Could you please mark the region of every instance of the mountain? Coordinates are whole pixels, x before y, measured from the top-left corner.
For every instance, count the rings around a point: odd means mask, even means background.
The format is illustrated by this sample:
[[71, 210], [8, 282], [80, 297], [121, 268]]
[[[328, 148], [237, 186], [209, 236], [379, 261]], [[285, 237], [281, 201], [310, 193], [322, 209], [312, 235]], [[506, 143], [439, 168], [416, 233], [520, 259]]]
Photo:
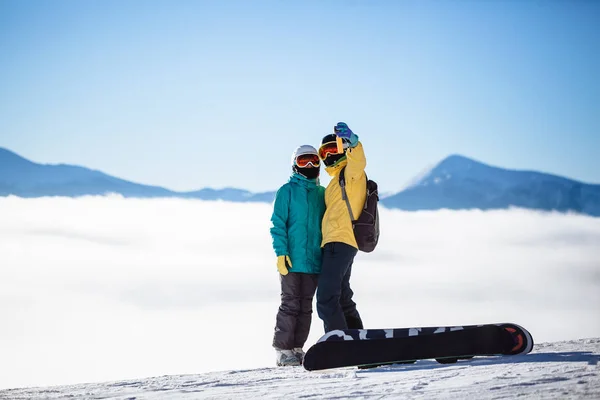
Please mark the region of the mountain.
[[82, 167], [62, 164], [56, 165], [44, 165], [31, 162], [5, 149], [0, 148], [0, 194], [5, 196], [11, 194], [23, 197], [62, 196], [100, 195], [111, 192], [119, 193], [126, 197], [150, 197], [169, 196], [173, 193], [162, 187], [142, 185], [113, 177], [101, 172]]
[[209, 188], [205, 188], [197, 191], [180, 193], [179, 196], [184, 197], [201, 199], [206, 200], [223, 200], [237, 202], [272, 202], [275, 197], [275, 192], [271, 192], [253, 193], [246, 190], [233, 188], [215, 189]]
[[261, 201], [268, 202], [274, 198], [274, 192], [252, 193], [244, 190], [228, 188], [222, 189], [214, 189], [206, 188], [201, 190], [189, 192], [175, 192], [162, 187], [139, 184], [114, 177], [101, 172], [78, 166], [60, 164], [56, 165], [45, 165], [32, 162], [6, 149], [0, 148], [0, 196], [14, 195], [22, 197], [62, 196], [74, 197], [88, 195], [103, 195], [109, 193], [118, 193], [125, 197], [138, 197], [142, 198], [163, 197], [171, 197], [194, 198], [206, 200], [223, 200], [241, 202]]
[[386, 207], [412, 211], [417, 210], [460, 209], [503, 209], [514, 207], [549, 211], [574, 212], [600, 217], [600, 185], [587, 184], [554, 175], [539, 172], [510, 170], [495, 167], [458, 155], [452, 155], [443, 160], [401, 192], [382, 199], [381, 203]]
[[[458, 155], [452, 155], [414, 178], [409, 186], [397, 193], [387, 193], [381, 196], [381, 203], [384, 207], [411, 211], [447, 209], [503, 209], [514, 207], [549, 211], [574, 212], [600, 217], [600, 185], [587, 184], [555, 175], [532, 171], [521, 171], [498, 168]], [[0, 148], [0, 196], [14, 195], [22, 197], [102, 195], [109, 193], [118, 193], [125, 197], [175, 197], [238, 202], [273, 202], [275, 191], [255, 193], [235, 188], [214, 189], [208, 188], [187, 192], [176, 192], [162, 187], [143, 185], [117, 178], [101, 172], [78, 166], [66, 165], [47, 165], [34, 163], [8, 150]]]

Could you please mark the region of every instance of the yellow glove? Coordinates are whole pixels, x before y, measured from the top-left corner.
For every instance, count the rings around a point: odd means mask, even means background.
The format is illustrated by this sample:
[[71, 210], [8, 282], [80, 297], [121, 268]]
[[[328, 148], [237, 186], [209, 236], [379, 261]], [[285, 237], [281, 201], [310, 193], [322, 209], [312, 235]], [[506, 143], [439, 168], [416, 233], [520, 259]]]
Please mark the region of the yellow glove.
[[289, 270], [292, 266], [289, 256], [285, 255], [286, 256], [278, 256], [277, 259], [277, 268], [280, 274], [283, 275], [287, 275]]

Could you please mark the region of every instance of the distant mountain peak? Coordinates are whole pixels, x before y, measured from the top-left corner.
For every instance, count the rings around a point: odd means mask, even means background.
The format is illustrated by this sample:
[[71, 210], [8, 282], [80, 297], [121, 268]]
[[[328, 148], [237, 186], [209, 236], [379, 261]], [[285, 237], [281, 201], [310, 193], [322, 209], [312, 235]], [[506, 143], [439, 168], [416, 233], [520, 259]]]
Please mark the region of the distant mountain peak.
[[15, 158], [24, 159], [24, 158], [13, 152], [5, 148], [1, 147], [0, 148], [0, 157], [4, 158], [7, 157], [13, 157]]
[[459, 154], [452, 154], [435, 164], [425, 169], [415, 176], [404, 189], [406, 189], [420, 185], [437, 184], [444, 180], [451, 178], [453, 174], [462, 173], [467, 172], [475, 166], [484, 166], [484, 164]]
[[5, 148], [0, 147], [0, 166], [3, 166], [3, 168], [9, 168], [14, 166], [33, 165], [34, 163], [9, 150]]
[[454, 170], [467, 170], [476, 166], [487, 166], [487, 165], [473, 159], [457, 154], [453, 154], [440, 161], [434, 169], [443, 168]]
[[387, 207], [408, 210], [465, 209], [501, 209], [516, 207], [550, 211], [574, 212], [600, 216], [600, 185], [591, 185], [554, 175], [535, 171], [515, 170], [491, 166], [455, 153], [445, 158], [426, 173], [419, 174], [410, 187], [381, 201]]
[[441, 161], [442, 162], [474, 162], [475, 160], [459, 154], [451, 154]]

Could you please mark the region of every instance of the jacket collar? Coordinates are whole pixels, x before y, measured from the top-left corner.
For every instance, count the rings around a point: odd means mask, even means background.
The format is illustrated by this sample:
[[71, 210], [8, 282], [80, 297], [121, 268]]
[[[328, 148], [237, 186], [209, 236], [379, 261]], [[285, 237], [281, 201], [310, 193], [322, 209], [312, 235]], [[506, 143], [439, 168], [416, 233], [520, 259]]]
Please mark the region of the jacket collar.
[[314, 188], [318, 186], [319, 182], [319, 178], [313, 179], [309, 179], [300, 174], [293, 172], [289, 180], [291, 182], [296, 183], [302, 186], [311, 189], [309, 188]]
[[327, 173], [331, 176], [335, 176], [335, 175], [339, 174], [340, 170], [347, 165], [347, 159], [343, 159], [338, 163], [332, 166], [326, 167], [325, 169]]

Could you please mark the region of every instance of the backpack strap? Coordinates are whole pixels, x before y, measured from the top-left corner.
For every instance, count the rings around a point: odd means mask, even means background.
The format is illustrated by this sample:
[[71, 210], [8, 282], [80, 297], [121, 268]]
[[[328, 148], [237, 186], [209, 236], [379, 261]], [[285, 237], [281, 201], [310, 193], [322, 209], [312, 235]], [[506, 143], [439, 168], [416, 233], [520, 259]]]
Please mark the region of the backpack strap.
[[345, 187], [345, 174], [344, 176], [345, 167], [343, 167], [340, 172], [339, 178], [339, 182], [341, 189], [342, 194], [342, 198], [345, 202], [347, 206], [350, 216], [352, 222], [354, 223], [355, 220], [353, 214], [349, 200], [347, 194]]

